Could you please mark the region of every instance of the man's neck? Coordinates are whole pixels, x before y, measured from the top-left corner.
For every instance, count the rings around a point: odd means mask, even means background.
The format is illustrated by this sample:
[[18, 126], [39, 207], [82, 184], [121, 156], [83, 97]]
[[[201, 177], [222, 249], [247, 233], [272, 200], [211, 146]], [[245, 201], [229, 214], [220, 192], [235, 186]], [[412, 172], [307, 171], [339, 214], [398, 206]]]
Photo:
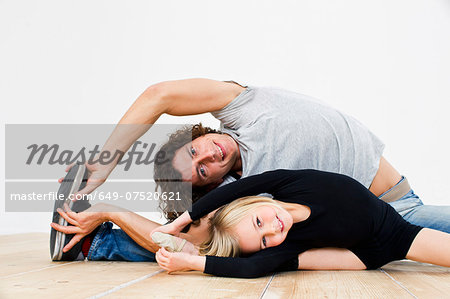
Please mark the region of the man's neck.
[[239, 144], [237, 142], [231, 135], [225, 133], [225, 135], [229, 136], [234, 142], [237, 149], [236, 161], [230, 171], [233, 171], [240, 175], [242, 175], [242, 161]]

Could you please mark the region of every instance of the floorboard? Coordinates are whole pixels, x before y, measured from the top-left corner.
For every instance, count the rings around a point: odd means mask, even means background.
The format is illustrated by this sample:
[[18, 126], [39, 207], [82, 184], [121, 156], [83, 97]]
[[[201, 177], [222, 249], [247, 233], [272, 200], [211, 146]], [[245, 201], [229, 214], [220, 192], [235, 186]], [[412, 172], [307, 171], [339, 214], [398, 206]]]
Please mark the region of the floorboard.
[[405, 261], [391, 263], [378, 270], [368, 271], [297, 271], [280, 273], [256, 279], [243, 279], [215, 277], [198, 272], [183, 272], [169, 275], [154, 263], [98, 262], [79, 261], [58, 263], [50, 261], [48, 233], [35, 234], [0, 236], [0, 298], [66, 298], [197, 298], [363, 298], [450, 298], [450, 268], [439, 267], [431, 265]]
[[49, 243], [49, 234], [19, 234], [17, 235], [12, 235], [0, 236], [0, 278], [8, 277], [11, 276], [26, 272], [33, 271], [49, 267], [61, 266], [63, 263], [52, 263], [50, 258], [42, 258], [44, 257], [50, 257], [48, 241]]
[[216, 277], [197, 272], [193, 272], [174, 274], [168, 275], [166, 271], [137, 284], [132, 287], [122, 289], [105, 298], [114, 298], [137, 297], [144, 295], [150, 298], [175, 298], [185, 296], [191, 298], [259, 298], [265, 287], [270, 279], [270, 276], [256, 279], [241, 279]]
[[155, 263], [137, 263], [115, 262], [76, 262], [61, 267], [53, 268], [49, 268], [39, 271], [2, 279], [0, 283], [4, 297], [7, 298], [84, 298], [93, 296], [109, 290], [117, 286], [161, 270]]
[[440, 267], [428, 264], [424, 264], [410, 261], [404, 261], [400, 262], [393, 262], [381, 268], [397, 282], [406, 288], [412, 293], [419, 298], [450, 298], [450, 268]]
[[301, 271], [278, 273], [273, 280], [263, 298], [362, 298], [411, 298], [410, 294], [399, 286], [393, 283], [393, 281], [379, 270], [371, 271]]

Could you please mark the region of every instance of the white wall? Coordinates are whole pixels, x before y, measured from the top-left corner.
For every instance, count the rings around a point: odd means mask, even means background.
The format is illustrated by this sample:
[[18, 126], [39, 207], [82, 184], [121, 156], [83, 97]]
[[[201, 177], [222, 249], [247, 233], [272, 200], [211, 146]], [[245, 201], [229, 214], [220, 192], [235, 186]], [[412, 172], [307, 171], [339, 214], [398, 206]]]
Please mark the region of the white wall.
[[[137, 96], [150, 84], [170, 79], [205, 77], [222, 80], [232, 79], [246, 84], [278, 86], [315, 96], [356, 117], [368, 126], [387, 143], [385, 155], [403, 174], [407, 175], [415, 190], [427, 204], [450, 204], [447, 188], [450, 176], [447, 171], [450, 167], [450, 116], [450, 4], [447, 0], [351, 1], [314, 0], [308, 1], [210, 1], [206, 0], [176, 1], [134, 1], [0, 0], [0, 94], [2, 123], [116, 123]], [[0, 233], [35, 231], [49, 231], [50, 213], [4, 213], [4, 164], [2, 160], [0, 196], [1, 200]], [[202, 121], [210, 125], [218, 125], [210, 116], [203, 115], [179, 120], [164, 116], [163, 122]], [[0, 156], [5, 157], [2, 146]], [[4, 129], [0, 140], [4, 141]]]

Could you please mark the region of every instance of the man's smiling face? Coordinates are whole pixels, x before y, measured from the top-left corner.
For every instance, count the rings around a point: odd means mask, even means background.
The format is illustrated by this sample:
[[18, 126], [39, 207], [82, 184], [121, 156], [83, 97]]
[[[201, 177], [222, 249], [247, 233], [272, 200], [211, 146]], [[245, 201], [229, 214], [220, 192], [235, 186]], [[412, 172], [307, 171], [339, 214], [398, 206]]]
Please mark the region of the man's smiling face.
[[220, 184], [223, 180], [222, 178], [230, 171], [241, 171], [241, 159], [238, 145], [232, 137], [226, 134], [209, 133], [198, 138], [180, 148], [176, 152], [172, 162], [173, 167], [181, 173], [183, 181], [191, 181], [193, 186], [204, 186], [212, 184]]

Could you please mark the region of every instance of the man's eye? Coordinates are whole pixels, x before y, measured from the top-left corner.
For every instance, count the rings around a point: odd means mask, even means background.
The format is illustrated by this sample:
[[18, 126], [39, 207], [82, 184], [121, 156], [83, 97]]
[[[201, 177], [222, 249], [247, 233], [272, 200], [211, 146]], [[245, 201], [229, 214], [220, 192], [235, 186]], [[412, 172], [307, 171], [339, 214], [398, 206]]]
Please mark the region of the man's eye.
[[267, 248], [266, 244], [266, 238], [264, 237], [262, 238], [262, 242], [265, 248], [266, 246]]
[[206, 176], [206, 173], [203, 167], [201, 165], [200, 170], [200, 174], [201, 172], [202, 176]]
[[195, 155], [196, 152], [194, 148], [191, 147], [191, 154], [194, 155]]
[[258, 227], [261, 227], [261, 223], [259, 219], [260, 218], [256, 218], [256, 222]]

